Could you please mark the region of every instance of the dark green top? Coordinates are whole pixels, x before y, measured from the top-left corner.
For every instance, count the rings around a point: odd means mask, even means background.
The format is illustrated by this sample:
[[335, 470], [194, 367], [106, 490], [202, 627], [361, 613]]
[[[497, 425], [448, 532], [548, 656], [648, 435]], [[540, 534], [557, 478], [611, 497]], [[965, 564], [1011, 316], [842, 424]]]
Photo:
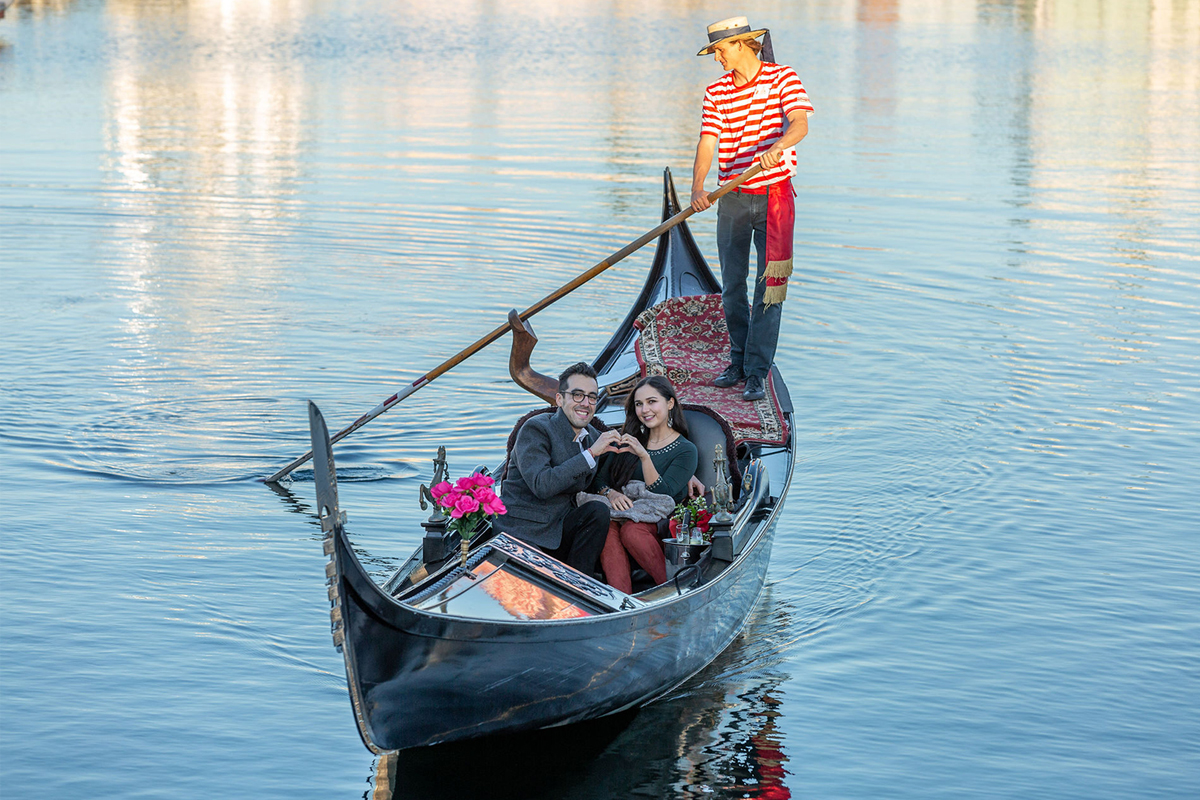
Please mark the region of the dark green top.
[[[656, 450], [646, 449], [660, 477], [646, 488], [650, 491], [671, 496], [678, 502], [686, 498], [688, 481], [695, 473], [698, 462], [698, 451], [695, 445], [682, 435], [666, 447]], [[606, 458], [600, 465], [596, 479], [596, 484], [607, 488], [610, 468], [614, 459]], [[631, 480], [645, 481], [640, 459], [634, 469]]]

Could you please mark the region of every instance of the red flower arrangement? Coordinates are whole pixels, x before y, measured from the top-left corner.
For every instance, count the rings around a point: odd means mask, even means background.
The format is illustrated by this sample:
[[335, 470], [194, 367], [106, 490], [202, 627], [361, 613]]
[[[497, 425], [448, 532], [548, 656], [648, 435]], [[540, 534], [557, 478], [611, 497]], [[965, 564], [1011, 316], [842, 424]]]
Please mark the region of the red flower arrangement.
[[506, 508], [493, 489], [495, 482], [493, 478], [479, 474], [472, 474], [458, 479], [454, 484], [444, 481], [432, 487], [430, 491], [435, 502], [451, 519], [449, 527], [459, 533], [464, 542], [469, 540], [482, 522], [486, 519], [506, 513]]
[[[700, 528], [705, 542], [710, 540], [709, 526], [713, 513], [707, 508], [707, 503], [703, 497], [687, 499], [677, 505], [669, 521], [669, 531], [674, 538], [679, 536], [679, 527], [682, 523], [685, 509], [691, 513], [691, 524], [693, 528]], [[690, 531], [685, 532], [690, 535]]]

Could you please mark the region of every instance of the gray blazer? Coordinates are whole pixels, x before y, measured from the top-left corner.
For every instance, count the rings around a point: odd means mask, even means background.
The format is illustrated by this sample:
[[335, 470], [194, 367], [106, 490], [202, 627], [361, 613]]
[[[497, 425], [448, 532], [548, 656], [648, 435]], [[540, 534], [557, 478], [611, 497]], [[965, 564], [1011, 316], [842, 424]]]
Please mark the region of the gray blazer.
[[[534, 416], [522, 425], [511, 453], [507, 476], [502, 485], [502, 496], [507, 512], [496, 519], [494, 526], [499, 530], [543, 549], [555, 549], [561, 545], [563, 519], [574, 505], [575, 494], [590, 487], [597, 470], [590, 467], [578, 444], [573, 441], [576, 434], [562, 410], [553, 413]], [[598, 431], [589, 424], [582, 446], [587, 447], [598, 438]]]

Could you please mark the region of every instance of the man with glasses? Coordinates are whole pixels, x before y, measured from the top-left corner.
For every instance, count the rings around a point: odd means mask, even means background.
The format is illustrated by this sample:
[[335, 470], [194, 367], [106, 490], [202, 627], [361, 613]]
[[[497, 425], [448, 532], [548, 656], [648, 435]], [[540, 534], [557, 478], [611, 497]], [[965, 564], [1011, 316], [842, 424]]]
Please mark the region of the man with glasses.
[[507, 475], [503, 481], [502, 496], [507, 512], [495, 520], [497, 529], [533, 545], [590, 577], [595, 571], [609, 530], [609, 507], [596, 500], [575, 507], [574, 495], [590, 488], [596, 475], [599, 458], [607, 453], [619, 451], [620, 432], [611, 430], [600, 433], [590, 424], [595, 413], [598, 396], [596, 373], [587, 363], [580, 362], [566, 369], [560, 376], [556, 399], [557, 411], [531, 417], [521, 426], [510, 456]]

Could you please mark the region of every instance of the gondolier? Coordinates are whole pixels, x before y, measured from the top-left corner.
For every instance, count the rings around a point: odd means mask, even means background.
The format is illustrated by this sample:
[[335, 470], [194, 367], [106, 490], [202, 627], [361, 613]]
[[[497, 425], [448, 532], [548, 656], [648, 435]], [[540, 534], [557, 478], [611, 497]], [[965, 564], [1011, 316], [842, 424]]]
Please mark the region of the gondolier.
[[[722, 277], [722, 302], [731, 344], [730, 365], [712, 382], [719, 387], [732, 387], [745, 381], [744, 401], [763, 399], [765, 382], [775, 355], [783, 302], [793, 264], [794, 191], [790, 180], [798, 168], [795, 146], [805, 137], [813, 107], [794, 69], [774, 62], [769, 30], [751, 28], [746, 17], [733, 17], [708, 26], [709, 43], [697, 55], [712, 54], [727, 73], [707, 87], [703, 102], [702, 128], [693, 169], [691, 205], [698, 212], [711, 206], [703, 186], [715, 154], [718, 160], [718, 182], [724, 183], [759, 160], [764, 171], [718, 201], [717, 241]], [[752, 302], [748, 302], [749, 253], [752, 241], [758, 256]]]

